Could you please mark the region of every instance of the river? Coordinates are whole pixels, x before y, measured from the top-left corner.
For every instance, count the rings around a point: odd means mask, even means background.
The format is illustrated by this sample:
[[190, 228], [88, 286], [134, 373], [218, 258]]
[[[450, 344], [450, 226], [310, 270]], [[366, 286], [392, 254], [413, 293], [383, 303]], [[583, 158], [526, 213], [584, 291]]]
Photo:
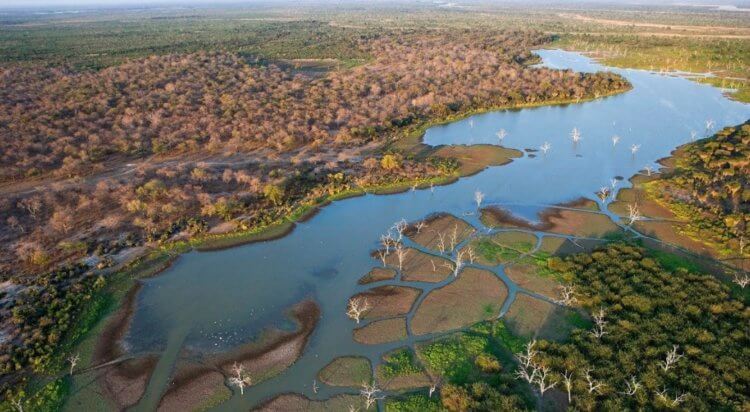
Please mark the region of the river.
[[[370, 195], [334, 202], [308, 221], [298, 224], [292, 233], [280, 239], [214, 252], [191, 252], [180, 257], [171, 268], [155, 278], [145, 280], [131, 328], [124, 342], [131, 354], [159, 352], [162, 356], [139, 408], [153, 411], [168, 381], [179, 352], [184, 348], [206, 353], [225, 350], [249, 340], [269, 326], [293, 327], [283, 314], [285, 309], [305, 298], [312, 298], [319, 304], [323, 314], [303, 356], [297, 363], [276, 377], [246, 389], [244, 397], [237, 395], [221, 406], [221, 410], [245, 409], [278, 393], [297, 392], [318, 400], [353, 389], [322, 386], [316, 395], [310, 387], [318, 371], [338, 355], [367, 355], [375, 365], [382, 353], [413, 341], [413, 337], [398, 343], [371, 346], [358, 344], [351, 339], [355, 323], [345, 316], [348, 297], [369, 287], [356, 284], [358, 279], [379, 263], [368, 254], [378, 247], [379, 238], [397, 219], [416, 220], [438, 211], [464, 217], [479, 228], [475, 212], [474, 193], [478, 189], [486, 194], [485, 204], [498, 204], [529, 220], [547, 206], [585, 197], [596, 199], [594, 193], [618, 176], [626, 178], [669, 154], [676, 146], [690, 141], [692, 131], [700, 138], [707, 134], [705, 123], [709, 118], [715, 122], [714, 130], [750, 119], [750, 106], [727, 99], [720, 90], [678, 77], [644, 71], [607, 68], [580, 54], [556, 50], [539, 50], [544, 66], [590, 72], [609, 69], [625, 76], [633, 85], [633, 90], [619, 95], [578, 104], [492, 112], [428, 129], [423, 140], [429, 145], [490, 143], [500, 144], [496, 134], [501, 128], [507, 131], [503, 146], [520, 149], [537, 149], [547, 141], [552, 147], [546, 155], [529, 153], [505, 166], [493, 167], [447, 186], [392, 195]], [[570, 138], [572, 128], [579, 129], [582, 139], [575, 145]], [[510, 285], [511, 299], [516, 288], [497, 268], [497, 274]], [[621, 136], [617, 145], [612, 144], [612, 135]], [[631, 145], [640, 145], [633, 155]]]

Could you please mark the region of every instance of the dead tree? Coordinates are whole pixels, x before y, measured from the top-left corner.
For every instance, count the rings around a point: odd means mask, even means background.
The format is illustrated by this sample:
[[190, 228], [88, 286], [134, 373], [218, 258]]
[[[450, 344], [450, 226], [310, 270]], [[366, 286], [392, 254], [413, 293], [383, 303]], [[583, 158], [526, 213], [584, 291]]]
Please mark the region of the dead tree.
[[585, 376], [588, 386], [588, 392], [591, 393], [596, 392], [600, 394], [601, 394], [601, 389], [604, 385], [604, 384], [596, 380], [591, 376], [591, 372], [593, 371], [589, 367], [586, 371]]
[[393, 225], [392, 229], [394, 229], [398, 236], [398, 237], [395, 242], [400, 242], [403, 238], [403, 234], [406, 229], [408, 226], [408, 224], [405, 219], [401, 219], [401, 220], [397, 222]]
[[473, 265], [476, 258], [476, 256], [474, 250], [472, 247], [468, 247], [466, 250], [467, 255], [468, 253], [469, 262]]
[[437, 243], [438, 248], [441, 253], [445, 253], [446, 249], [445, 241], [445, 237], [443, 233], [437, 233], [438, 235], [438, 245]]
[[352, 319], [356, 321], [356, 323], [360, 323], [361, 317], [370, 307], [368, 300], [364, 297], [354, 297], [349, 300], [347, 315]]
[[668, 396], [666, 388], [664, 388], [660, 391], [657, 391], [656, 394], [658, 398], [668, 405], [672, 407], [676, 407], [677, 406], [685, 401], [688, 395], [687, 393], [677, 395], [673, 398]]
[[638, 207], [637, 204], [627, 204], [629, 222], [628, 226], [632, 226], [634, 222], [641, 220], [642, 216]]
[[250, 377], [244, 373], [244, 365], [235, 362], [232, 367], [232, 371], [235, 375], [230, 378], [229, 381], [230, 385], [238, 387], [241, 393], [241, 396], [244, 395], [244, 388], [251, 385], [252, 381]]
[[[549, 375], [549, 370], [546, 366], [538, 367], [538, 372], [536, 376], [536, 381], [541, 396], [543, 397], [546, 391], [553, 388], [559, 382], [555, 381], [552, 381]], [[549, 376], [550, 380], [549, 383], [546, 382]]]
[[573, 373], [568, 371], [567, 368], [562, 375], [567, 394], [568, 402], [570, 404], [572, 400], [571, 396], [572, 382]]
[[380, 259], [383, 265], [383, 267], [386, 267], [387, 265], [387, 259], [388, 253], [384, 252], [386, 251], [382, 249], [377, 251], [378, 258]]
[[738, 271], [734, 275], [733, 281], [743, 289], [749, 284], [750, 284], [750, 275], [747, 274], [749, 273], [743, 273], [741, 277]]
[[625, 382], [626, 386], [626, 390], [619, 393], [629, 396], [634, 396], [638, 390], [640, 390], [642, 386], [641, 383], [636, 380], [635, 376], [631, 376], [630, 380], [626, 380]]
[[16, 408], [18, 412], [24, 412], [23, 405], [23, 399], [19, 397], [19, 398], [11, 400], [11, 404]]
[[319, 389], [319, 387], [316, 380], [314, 378], [312, 385], [312, 387], [313, 393], [317, 394]]
[[570, 306], [576, 302], [577, 302], [577, 298], [575, 296], [575, 291], [574, 286], [562, 285], [561, 284], [560, 289], [561, 298], [554, 301], [557, 303], [564, 306]]
[[604, 319], [605, 315], [603, 308], [600, 308], [599, 312], [595, 315], [593, 317], [595, 325], [591, 332], [596, 338], [600, 338], [609, 332], [604, 331], [604, 328], [608, 322]]
[[672, 368], [685, 354], [679, 354], [677, 353], [679, 346], [674, 344], [672, 350], [667, 353], [665, 360], [660, 362], [660, 366], [665, 372]]
[[395, 243], [390, 232], [386, 233], [388, 234], [382, 235], [381, 236], [380, 241], [381, 239], [381, 243], [384, 247], [386, 256], [390, 253], [390, 249], [392, 244]]
[[535, 358], [538, 353], [534, 348], [536, 344], [536, 340], [534, 339], [526, 344], [525, 351], [514, 355], [519, 364], [519, 366], [515, 373], [517, 378], [524, 380], [529, 384], [533, 384], [536, 380], [537, 375], [539, 371]]
[[464, 264], [463, 260], [463, 256], [465, 252], [462, 250], [457, 252], [456, 257], [454, 263], [454, 271], [453, 273], [454, 277], [457, 277]]
[[636, 154], [639, 150], [641, 146], [640, 144], [632, 144], [630, 149], [633, 156], [637, 155]]
[[424, 221], [421, 221], [415, 224], [415, 228], [417, 232], [417, 234], [419, 234], [426, 224]]
[[457, 224], [456, 224], [451, 234], [450, 241], [450, 248], [451, 250], [455, 249], [456, 246], [458, 242], [458, 237]]
[[484, 193], [478, 190], [474, 192], [474, 199], [477, 205], [477, 208], [480, 208], [485, 195]]
[[620, 136], [616, 135], [613, 135], [612, 138], [613, 147], [617, 145], [620, 140]]
[[371, 406], [372, 406], [379, 400], [385, 399], [386, 397], [378, 394], [382, 391], [376, 387], [375, 384], [371, 384], [363, 383], [363, 389], [360, 390], [360, 394], [365, 398], [365, 402], [366, 410], [369, 410]]
[[78, 354], [74, 354], [76, 355], [71, 356], [67, 359], [70, 364], [70, 375], [72, 375], [74, 370], [74, 369], [80, 360], [80, 355]]
[[609, 187], [603, 186], [602, 186], [597, 194], [599, 194], [598, 195], [602, 201], [604, 201], [608, 198], [610, 191]]
[[400, 272], [403, 268], [403, 266], [404, 260], [408, 252], [408, 250], [404, 249], [400, 244], [395, 248], [397, 259], [398, 257], [398, 267]]

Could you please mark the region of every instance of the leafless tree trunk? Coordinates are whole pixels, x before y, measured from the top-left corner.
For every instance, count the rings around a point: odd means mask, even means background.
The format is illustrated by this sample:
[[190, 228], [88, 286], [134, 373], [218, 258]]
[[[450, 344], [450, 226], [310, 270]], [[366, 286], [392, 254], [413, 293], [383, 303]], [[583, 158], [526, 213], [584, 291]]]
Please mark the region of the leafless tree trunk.
[[749, 284], [750, 284], [750, 275], [747, 274], [749, 273], [743, 273], [741, 277], [738, 272], [734, 274], [734, 278], [733, 281], [743, 289]]
[[567, 369], [566, 369], [562, 376], [563, 376], [564, 385], [565, 385], [567, 393], [568, 403], [570, 404], [572, 400], [571, 396], [572, 382], [573, 373], [568, 371]]
[[485, 195], [484, 193], [478, 190], [474, 192], [474, 199], [477, 205], [477, 208], [480, 208]]
[[360, 393], [365, 399], [366, 410], [369, 410], [371, 406], [372, 406], [379, 400], [385, 399], [385, 396], [377, 395], [382, 391], [372, 384], [363, 383], [363, 389], [360, 390]]
[[76, 354], [76, 355], [68, 357], [68, 359], [67, 359], [70, 364], [70, 375], [72, 375], [74, 370], [80, 359], [80, 355], [78, 354]]
[[350, 318], [356, 321], [356, 323], [360, 323], [361, 317], [370, 307], [369, 303], [367, 299], [363, 297], [354, 297], [349, 300], [347, 314]]
[[664, 361], [660, 362], [660, 365], [665, 372], [672, 368], [685, 354], [679, 354], [677, 353], [679, 346], [674, 344], [672, 350], [668, 352]]
[[593, 369], [589, 368], [586, 370], [585, 377], [586, 378], [588, 385], [588, 392], [591, 393], [595, 392], [600, 393], [601, 393], [601, 389], [604, 385], [604, 384], [594, 379], [591, 375], [592, 370]]
[[398, 260], [399, 270], [400, 272], [403, 268], [404, 259], [408, 252], [409, 251], [405, 249], [399, 244], [396, 248], [396, 253]]
[[577, 302], [577, 298], [573, 295], [575, 294], [575, 290], [573, 286], [561, 285], [560, 290], [561, 298], [554, 301], [557, 303], [564, 306], [570, 306], [576, 302]]
[[637, 221], [642, 219], [642, 216], [637, 205], [638, 204], [628, 204], [627, 207], [628, 208], [629, 226], [630, 226]]
[[635, 376], [631, 376], [630, 381], [626, 380], [625, 382], [626, 386], [626, 390], [622, 392], [621, 393], [628, 396], [634, 396], [637, 391], [641, 389], [641, 383], [636, 380]]
[[426, 224], [424, 221], [421, 221], [414, 225], [416, 229], [418, 235], [419, 234]]
[[604, 329], [604, 328], [608, 322], [604, 319], [605, 315], [603, 308], [600, 308], [599, 312], [595, 315], [593, 317], [595, 325], [591, 332], [595, 337], [600, 338], [604, 335], [608, 333]]
[[244, 388], [251, 385], [252, 381], [250, 377], [245, 374], [243, 365], [236, 362], [233, 365], [232, 370], [235, 375], [229, 379], [229, 383], [234, 386], [238, 387], [241, 393], [241, 396], [244, 395]]

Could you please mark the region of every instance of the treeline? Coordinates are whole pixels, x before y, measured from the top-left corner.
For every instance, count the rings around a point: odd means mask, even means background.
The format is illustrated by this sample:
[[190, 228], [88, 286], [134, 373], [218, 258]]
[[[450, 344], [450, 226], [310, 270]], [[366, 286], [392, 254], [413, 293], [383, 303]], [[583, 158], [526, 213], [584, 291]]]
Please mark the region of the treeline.
[[384, 131], [409, 124], [419, 119], [439, 117], [469, 109], [581, 98], [624, 88], [627, 82], [613, 73], [586, 74], [527, 67], [522, 64], [530, 57], [529, 49], [550, 39], [536, 32], [505, 32], [498, 34], [468, 32], [445, 35], [407, 34], [360, 40], [360, 48], [375, 57], [371, 63], [351, 70], [335, 71], [320, 79], [297, 75], [274, 66], [253, 67], [237, 55], [218, 52], [153, 57], [94, 72], [76, 72], [62, 68], [5, 67], [0, 74], [0, 180], [19, 179], [49, 172], [65, 177], [96, 170], [96, 166], [113, 157], [138, 158], [154, 154], [177, 154], [199, 152], [233, 153], [268, 148], [280, 152], [307, 147], [314, 149], [333, 144], [358, 144], [382, 137]]
[[695, 232], [712, 238], [706, 239], [715, 243], [729, 246], [736, 251], [744, 248], [740, 244], [750, 240], [750, 122], [738, 126], [725, 128], [709, 138], [686, 145], [677, 152], [673, 169], [668, 171], [657, 181], [653, 183], [659, 188], [659, 197], [683, 213], [688, 213], [690, 218], [688, 225], [693, 226]]
[[691, 272], [681, 267], [666, 267], [646, 250], [635, 245], [613, 244], [588, 254], [578, 254], [557, 262], [555, 266], [571, 277], [581, 304], [595, 315], [603, 313], [602, 333], [599, 338], [591, 330], [576, 330], [567, 343], [539, 342], [540, 362], [555, 373], [556, 389], [566, 391], [562, 375], [567, 371], [571, 376], [571, 407], [577, 410], [746, 410], [750, 404], [750, 312], [744, 303], [732, 297], [729, 287], [710, 276]]

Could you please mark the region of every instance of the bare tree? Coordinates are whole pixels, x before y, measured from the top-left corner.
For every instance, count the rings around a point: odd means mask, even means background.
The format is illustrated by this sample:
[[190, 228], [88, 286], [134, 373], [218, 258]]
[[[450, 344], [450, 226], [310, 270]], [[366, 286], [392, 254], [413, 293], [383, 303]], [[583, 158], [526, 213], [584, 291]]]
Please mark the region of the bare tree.
[[574, 144], [578, 143], [582, 138], [580, 131], [576, 128], [573, 128], [572, 132], [571, 130], [571, 137]]
[[72, 375], [74, 370], [74, 369], [80, 360], [80, 356], [79, 354], [75, 354], [75, 355], [70, 356], [66, 359], [70, 364], [70, 375]]
[[474, 199], [477, 205], [477, 208], [480, 208], [485, 195], [484, 193], [478, 190], [474, 192]]
[[442, 384], [442, 380], [438, 377], [438, 378], [432, 381], [432, 383], [429, 388], [429, 392], [428, 397], [431, 397], [438, 387]]
[[616, 135], [613, 135], [612, 137], [612, 141], [613, 147], [617, 145], [620, 140], [620, 136]]
[[[552, 381], [549, 373], [549, 369], [545, 366], [542, 366], [537, 369], [539, 370], [536, 376], [536, 381], [541, 396], [543, 397], [545, 392], [550, 389], [554, 387], [559, 382], [555, 381]], [[548, 383], [546, 382], [549, 377], [551, 379]]]
[[500, 129], [496, 134], [497, 138], [498, 137], [500, 144], [502, 144], [504, 140], [504, 139], [507, 135], [507, 133], [505, 129]]
[[458, 232], [457, 223], [454, 227], [450, 237], [450, 248], [451, 250], [455, 249], [456, 246], [458, 242]]
[[375, 384], [371, 384], [363, 383], [363, 389], [360, 390], [360, 393], [365, 399], [366, 410], [369, 410], [371, 406], [372, 406], [379, 400], [385, 399], [386, 397], [378, 394], [382, 391], [376, 387]]
[[314, 378], [312, 385], [312, 387], [313, 393], [317, 394], [319, 390], [319, 387], [316, 380]]
[[551, 148], [551, 144], [550, 143], [545, 141], [540, 147], [540, 149], [543, 153], [545, 156]]
[[651, 175], [653, 171], [653, 167], [650, 165], [646, 165], [644, 168], [647, 174], [647, 176], [651, 176]]
[[664, 388], [660, 391], [656, 392], [657, 397], [667, 404], [672, 407], [676, 407], [677, 406], [685, 401], [688, 395], [687, 393], [677, 395], [673, 398], [668, 396], [666, 388]]
[[640, 144], [632, 144], [630, 149], [633, 156], [638, 152], [641, 146]]
[[605, 312], [603, 308], [600, 308], [599, 312], [593, 316], [594, 321], [595, 325], [591, 332], [596, 338], [600, 338], [609, 332], [604, 331], [604, 328], [608, 322], [604, 319], [605, 317]]
[[358, 412], [359, 410], [359, 408], [357, 408], [353, 405], [349, 405], [348, 410], [348, 412]]
[[10, 401], [13, 406], [15, 407], [18, 412], [24, 412], [23, 405], [23, 399], [22, 397], [18, 397], [18, 398], [13, 399]]
[[436, 272], [436, 266], [433, 260], [431, 258], [430, 262], [432, 266], [432, 271], [435, 272]]
[[749, 276], [747, 272], [744, 272], [741, 277], [738, 271], [734, 275], [733, 281], [743, 289], [749, 284], [750, 284], [750, 274]]
[[571, 397], [572, 381], [573, 373], [568, 371], [567, 368], [562, 375], [564, 384], [566, 389], [568, 399], [568, 403], [571, 403], [572, 399]]
[[612, 189], [615, 189], [618, 183], [618, 180], [614, 178], [612, 179], [610, 179], [610, 185]]
[[515, 354], [515, 358], [519, 362], [519, 366], [515, 373], [517, 378], [524, 380], [530, 384], [534, 383], [536, 381], [536, 377], [539, 372], [539, 369], [536, 363], [535, 358], [538, 353], [538, 351], [534, 348], [537, 340], [533, 339], [526, 344], [525, 348], [525, 352]]
[[415, 228], [417, 232], [418, 235], [425, 226], [427, 224], [423, 221], [419, 221], [419, 222], [415, 224]]
[[691, 130], [690, 135], [690, 139], [691, 141], [695, 141], [697, 137], [698, 133], [694, 130]]
[[585, 378], [587, 381], [588, 387], [588, 391], [589, 393], [598, 392], [596, 393], [601, 393], [601, 388], [605, 385], [599, 381], [595, 380], [591, 375], [592, 369], [588, 368], [585, 373]]
[[230, 378], [229, 381], [230, 385], [238, 387], [241, 393], [241, 396], [244, 395], [244, 388], [251, 385], [252, 383], [251, 377], [245, 374], [244, 369], [244, 365], [235, 362], [232, 367], [232, 371], [235, 375]]
[[403, 269], [403, 265], [406, 254], [407, 255], [408, 251], [401, 246], [399, 243], [395, 250], [398, 260], [398, 267], [400, 271]]
[[635, 376], [631, 376], [630, 380], [626, 380], [625, 382], [626, 386], [626, 390], [620, 393], [629, 396], [634, 396], [637, 391], [641, 389], [642, 386], [641, 383], [636, 380]]
[[386, 233], [388, 234], [382, 235], [381, 236], [380, 241], [381, 239], [381, 243], [385, 249], [385, 251], [386, 257], [390, 252], [391, 245], [395, 243], [390, 232]]
[[403, 238], [403, 234], [406, 229], [408, 226], [408, 224], [405, 219], [401, 219], [401, 220], [395, 223], [392, 228], [396, 231], [398, 237], [395, 241], [400, 242]]
[[629, 224], [627, 225], [631, 226], [637, 221], [641, 220], [642, 216], [637, 205], [638, 204], [628, 204], [627, 206], [628, 212]]
[[715, 123], [714, 120], [710, 119], [709, 119], [705, 121], [705, 124], [706, 136], [708, 136], [713, 128], [714, 128]]
[[465, 251], [461, 250], [456, 253], [456, 257], [454, 261], [454, 268], [453, 277], [457, 277], [463, 266], [464, 265], [463, 258]]
[[360, 323], [361, 317], [370, 307], [368, 300], [364, 297], [354, 297], [349, 300], [347, 314], [350, 318], [356, 321], [356, 323]]
[[577, 302], [577, 298], [575, 296], [575, 290], [574, 286], [570, 285], [563, 285], [559, 286], [561, 298], [554, 301], [561, 305], [566, 306], [570, 306], [576, 302]]
[[660, 362], [660, 365], [665, 372], [672, 368], [685, 354], [679, 354], [677, 353], [679, 346], [674, 344], [672, 350], [667, 353], [665, 360]]
[[601, 199], [603, 201], [607, 199], [609, 195], [610, 191], [610, 188], [606, 186], [602, 186], [597, 194]]
[[468, 256], [469, 262], [473, 265], [476, 257], [473, 247], [469, 247], [466, 249], [466, 253]]
[[437, 243], [438, 248], [441, 253], [445, 253], [446, 249], [445, 240], [445, 236], [444, 234], [439, 232], [438, 235], [438, 245]]
[[381, 249], [377, 251], [378, 258], [380, 259], [383, 265], [383, 267], [386, 267], [387, 266], [387, 262], [386, 262], [388, 254], [382, 249]]

